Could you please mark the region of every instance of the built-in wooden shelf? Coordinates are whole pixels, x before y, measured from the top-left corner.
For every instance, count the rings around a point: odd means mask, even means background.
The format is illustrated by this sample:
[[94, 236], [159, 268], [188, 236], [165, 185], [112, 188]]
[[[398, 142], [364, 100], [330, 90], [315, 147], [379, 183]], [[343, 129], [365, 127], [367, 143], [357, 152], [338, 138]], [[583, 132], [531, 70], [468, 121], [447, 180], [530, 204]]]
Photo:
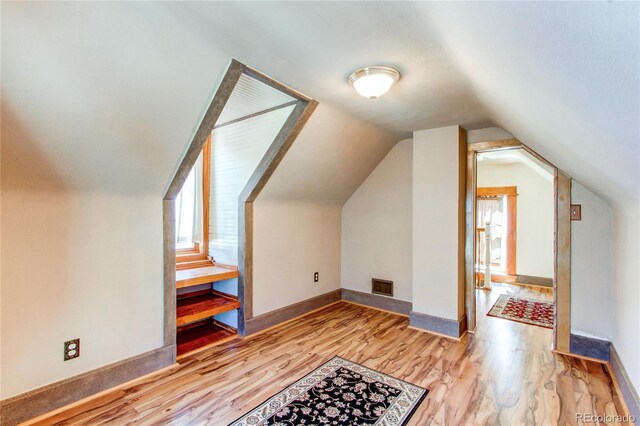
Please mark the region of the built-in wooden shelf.
[[185, 326], [178, 329], [177, 338], [177, 355], [180, 356], [196, 350], [200, 350], [225, 340], [231, 339], [237, 335], [236, 331], [228, 327], [225, 327], [214, 321], [207, 320], [201, 322]]
[[212, 263], [209, 259], [206, 254], [198, 253], [187, 253], [183, 254], [180, 254], [176, 256], [176, 262], [179, 266], [182, 263], [202, 260], [211, 262]]
[[176, 270], [176, 287], [181, 288], [220, 281], [239, 277], [237, 268], [229, 266], [211, 265], [213, 266], [202, 267], [191, 269]]
[[178, 296], [176, 311], [177, 316], [176, 323], [177, 327], [196, 321], [204, 319], [229, 311], [240, 308], [240, 303], [236, 298], [214, 290], [203, 290]]
[[177, 271], [181, 270], [201, 268], [207, 267], [214, 266], [214, 264], [211, 260], [207, 259], [200, 259], [196, 260], [176, 262], [176, 269]]

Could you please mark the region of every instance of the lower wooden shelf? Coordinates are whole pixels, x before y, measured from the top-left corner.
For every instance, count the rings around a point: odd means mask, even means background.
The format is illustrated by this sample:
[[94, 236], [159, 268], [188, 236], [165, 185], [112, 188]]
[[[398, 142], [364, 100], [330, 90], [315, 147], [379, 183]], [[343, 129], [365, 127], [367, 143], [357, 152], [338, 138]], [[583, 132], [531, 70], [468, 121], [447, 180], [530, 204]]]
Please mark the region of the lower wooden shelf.
[[178, 329], [177, 338], [177, 354], [178, 356], [200, 349], [224, 339], [236, 336], [237, 333], [229, 329], [222, 327], [216, 323], [210, 320], [194, 324]]
[[215, 291], [207, 290], [190, 293], [178, 296], [176, 311], [177, 313], [176, 324], [178, 327], [189, 323], [207, 318], [225, 312], [239, 308], [241, 303], [235, 298]]

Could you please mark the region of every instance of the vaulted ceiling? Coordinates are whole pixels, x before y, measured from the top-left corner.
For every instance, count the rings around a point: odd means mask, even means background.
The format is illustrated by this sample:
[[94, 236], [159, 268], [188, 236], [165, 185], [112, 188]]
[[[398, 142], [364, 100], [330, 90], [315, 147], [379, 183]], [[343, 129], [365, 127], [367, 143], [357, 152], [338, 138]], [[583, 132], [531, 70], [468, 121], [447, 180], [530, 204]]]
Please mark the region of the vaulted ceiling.
[[[275, 196], [318, 197], [343, 203], [389, 149], [413, 130], [458, 124], [470, 129], [498, 124], [596, 192], [613, 202], [630, 197], [637, 202], [639, 191], [640, 100], [639, 7], [638, 3], [524, 3], [376, 2], [48, 3], [4, 3], [2, 7], [2, 64], [3, 172], [24, 183], [45, 181], [67, 187], [131, 192], [144, 191], [163, 193], [231, 58], [237, 59], [317, 99], [321, 105], [264, 192]], [[404, 77], [388, 94], [373, 103], [356, 95], [345, 79], [355, 68], [373, 64], [396, 65]], [[290, 177], [304, 170], [301, 180]]]

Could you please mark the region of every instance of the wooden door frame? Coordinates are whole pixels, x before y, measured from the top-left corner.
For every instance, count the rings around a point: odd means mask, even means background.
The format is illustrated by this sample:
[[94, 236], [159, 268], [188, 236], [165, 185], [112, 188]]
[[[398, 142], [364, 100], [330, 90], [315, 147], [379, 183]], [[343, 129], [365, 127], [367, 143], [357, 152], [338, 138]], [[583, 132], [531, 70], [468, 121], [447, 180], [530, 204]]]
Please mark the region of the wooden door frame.
[[553, 350], [570, 353], [571, 271], [571, 230], [570, 223], [571, 179], [554, 165], [545, 159], [530, 148], [516, 139], [503, 140], [472, 143], [468, 144], [467, 153], [466, 196], [465, 212], [466, 220], [465, 259], [465, 306], [469, 331], [474, 333], [476, 325], [476, 305], [474, 277], [475, 232], [476, 220], [477, 154], [481, 152], [517, 149], [523, 149], [553, 169], [554, 173], [554, 276], [553, 284], [554, 294], [554, 317]]

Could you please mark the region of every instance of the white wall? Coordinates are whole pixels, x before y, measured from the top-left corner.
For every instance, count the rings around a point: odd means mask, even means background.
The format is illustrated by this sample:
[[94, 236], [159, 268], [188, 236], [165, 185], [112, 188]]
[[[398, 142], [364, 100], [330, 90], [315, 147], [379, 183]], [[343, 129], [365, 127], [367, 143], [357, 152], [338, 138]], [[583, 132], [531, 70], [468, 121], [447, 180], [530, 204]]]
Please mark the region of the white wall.
[[626, 205], [614, 206], [613, 213], [613, 301], [614, 305], [613, 318], [613, 343], [636, 390], [640, 390], [640, 352], [638, 348], [638, 342], [640, 338], [640, 316], [637, 311], [640, 304], [640, 247], [640, 209], [637, 200], [630, 200]]
[[413, 213], [412, 217], [413, 229], [412, 253], [413, 287], [413, 311], [458, 321], [465, 307], [460, 304], [460, 266], [459, 249], [459, 184], [465, 185], [459, 178], [459, 167], [465, 167], [459, 164], [459, 126], [447, 127], [414, 132], [413, 143]]
[[612, 339], [613, 304], [612, 265], [612, 211], [609, 205], [576, 181], [572, 179], [571, 198], [571, 204], [582, 204], [582, 221], [571, 221], [571, 332], [577, 334], [608, 340]]
[[[254, 203], [254, 315], [259, 315], [340, 288], [341, 254], [341, 213], [343, 205], [394, 145], [394, 137], [369, 124], [354, 118], [335, 108], [321, 102]], [[320, 272], [320, 282], [313, 283], [313, 272]]]
[[[341, 206], [307, 201], [278, 201], [257, 199], [254, 203], [254, 243], [253, 312], [255, 316], [340, 288], [340, 236]], [[313, 280], [313, 272], [319, 272], [320, 280], [316, 284]]]
[[477, 187], [517, 186], [518, 195], [517, 200], [517, 219], [516, 270], [517, 274], [549, 278], [553, 278], [554, 252], [554, 187], [552, 175], [543, 176], [521, 162], [505, 164], [485, 164], [479, 160], [477, 168]]
[[[95, 192], [91, 193], [65, 190], [14, 188], [3, 175], [2, 200], [2, 245], [1, 356], [2, 360], [1, 395], [2, 399], [162, 346], [162, 206], [157, 194], [129, 196]], [[62, 354], [63, 342], [75, 338], [81, 339], [81, 357], [64, 363]]]
[[394, 280], [394, 298], [408, 301], [412, 299], [412, 139], [407, 139], [400, 142], [393, 148], [345, 204], [342, 209], [342, 245], [341, 282], [343, 288], [369, 293], [371, 292], [371, 277]]
[[[283, 65], [290, 73], [273, 72], [283, 61], [242, 42], [243, 37], [203, 37], [193, 28], [194, 16], [180, 15], [159, 4], [13, 4], [2, 4], [2, 236], [1, 363], [0, 392], [2, 399], [162, 346], [162, 198], [233, 56], [297, 88], [299, 68]], [[263, 193], [277, 192], [283, 200], [304, 196], [311, 203], [336, 203], [341, 206], [399, 138], [323, 103], [303, 130]], [[323, 245], [308, 244], [316, 251], [303, 253], [310, 260], [331, 261], [331, 267], [322, 266], [320, 285], [339, 285], [340, 256], [339, 251], [340, 207], [335, 208], [335, 218], [319, 237], [333, 236], [332, 253], [326, 255]], [[62, 341], [81, 337], [81, 358], [62, 363]], [[266, 243], [253, 252], [259, 257], [263, 250], [269, 261], [286, 259], [290, 252], [277, 253]], [[277, 276], [277, 285], [267, 281], [267, 289], [280, 284], [286, 289], [299, 285], [301, 274], [289, 277]], [[228, 34], [228, 28], [205, 25], [217, 34]], [[274, 224], [281, 226], [281, 212], [275, 210]], [[308, 207], [305, 220], [312, 221], [314, 208]], [[206, 6], [219, 19], [218, 7]], [[308, 287], [310, 296], [324, 288]], [[316, 237], [315, 231], [309, 231], [308, 240]], [[280, 300], [276, 292], [267, 297]], [[315, 90], [308, 95], [323, 95]]]

